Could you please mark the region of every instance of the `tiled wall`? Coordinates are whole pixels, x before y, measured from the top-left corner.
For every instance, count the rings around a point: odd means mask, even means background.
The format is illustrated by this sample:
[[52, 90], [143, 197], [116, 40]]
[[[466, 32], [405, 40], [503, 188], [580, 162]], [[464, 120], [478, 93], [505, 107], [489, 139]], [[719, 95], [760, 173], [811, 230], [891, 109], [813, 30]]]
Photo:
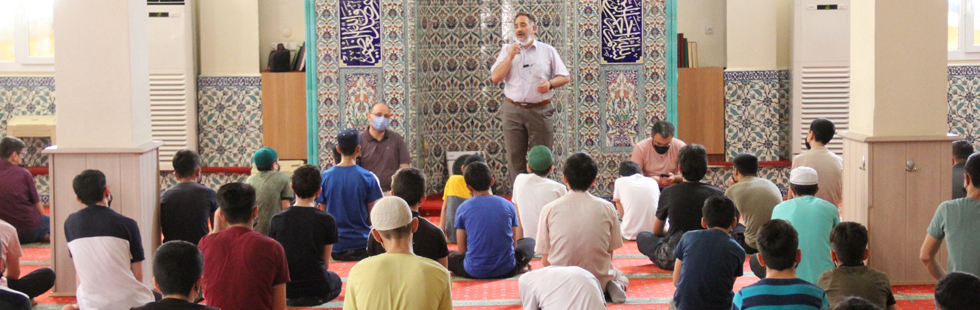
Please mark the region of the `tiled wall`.
[[949, 69], [949, 85], [948, 98], [949, 109], [948, 120], [950, 132], [957, 133], [973, 144], [976, 149], [980, 151], [980, 66], [951, 66]]
[[202, 165], [206, 167], [249, 167], [251, 162], [251, 154], [263, 146], [262, 135], [261, 77], [242, 77], [200, 77], [198, 81], [198, 116], [199, 152], [202, 157]]
[[784, 70], [770, 70], [766, 71], [725, 71], [725, 128], [726, 158], [729, 162], [740, 153], [753, 153], [762, 161], [774, 161], [788, 158], [789, 154], [790, 106], [789, 98], [790, 88], [789, 72]]
[[[0, 77], [0, 137], [6, 136], [7, 123], [12, 116], [35, 115], [53, 115], [55, 111], [54, 77]], [[42, 150], [50, 144], [50, 138], [40, 138], [27, 137], [23, 139], [28, 146], [25, 153], [25, 166], [47, 166], [48, 161], [47, 157], [40, 154]], [[48, 190], [48, 177], [43, 175], [34, 177], [41, 197], [46, 204], [49, 198], [47, 194]]]

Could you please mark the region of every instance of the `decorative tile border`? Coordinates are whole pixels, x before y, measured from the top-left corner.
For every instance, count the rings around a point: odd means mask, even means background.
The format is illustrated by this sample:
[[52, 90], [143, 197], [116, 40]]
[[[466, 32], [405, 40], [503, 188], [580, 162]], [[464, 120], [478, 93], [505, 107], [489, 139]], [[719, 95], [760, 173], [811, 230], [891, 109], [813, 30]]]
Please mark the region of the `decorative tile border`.
[[726, 159], [730, 161], [738, 154], [745, 152], [755, 154], [761, 161], [776, 161], [787, 156], [789, 144], [787, 140], [789, 128], [789, 73], [783, 70], [768, 70], [766, 71], [733, 71], [725, 72], [725, 121]]
[[200, 76], [198, 79], [198, 88], [209, 87], [261, 87], [261, 77], [257, 76]]
[[743, 81], [766, 80], [778, 80], [784, 77], [788, 76], [788, 71], [782, 70], [758, 70], [756, 71], [724, 71], [724, 77], [725, 81]]
[[953, 76], [975, 76], [980, 75], [980, 66], [948, 66], [948, 75]]

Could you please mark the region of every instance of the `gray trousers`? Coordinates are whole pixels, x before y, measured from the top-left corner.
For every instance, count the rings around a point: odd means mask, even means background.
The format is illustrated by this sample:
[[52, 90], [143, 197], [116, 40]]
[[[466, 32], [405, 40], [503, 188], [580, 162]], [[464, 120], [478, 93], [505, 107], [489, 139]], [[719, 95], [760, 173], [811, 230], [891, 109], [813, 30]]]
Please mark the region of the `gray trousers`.
[[509, 179], [512, 184], [517, 175], [527, 171], [527, 164], [526, 157], [530, 148], [539, 145], [543, 145], [551, 149], [553, 144], [554, 136], [553, 122], [552, 118], [555, 111], [554, 103], [534, 108], [521, 108], [503, 99], [500, 109], [508, 168]]

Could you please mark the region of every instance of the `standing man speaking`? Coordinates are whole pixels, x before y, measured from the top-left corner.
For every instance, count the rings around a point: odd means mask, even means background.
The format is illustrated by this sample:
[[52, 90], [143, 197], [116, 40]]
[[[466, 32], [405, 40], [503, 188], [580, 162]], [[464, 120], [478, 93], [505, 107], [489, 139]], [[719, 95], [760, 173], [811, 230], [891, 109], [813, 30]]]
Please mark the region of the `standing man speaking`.
[[504, 82], [504, 102], [501, 107], [503, 130], [508, 166], [509, 179], [512, 183], [517, 174], [527, 170], [526, 153], [532, 146], [542, 145], [552, 148], [554, 134], [552, 117], [556, 108], [550, 103], [555, 89], [570, 82], [568, 70], [554, 47], [536, 40], [536, 27], [534, 17], [527, 13], [517, 13], [514, 20], [514, 34], [518, 43], [504, 46], [491, 69], [491, 80], [495, 83]]

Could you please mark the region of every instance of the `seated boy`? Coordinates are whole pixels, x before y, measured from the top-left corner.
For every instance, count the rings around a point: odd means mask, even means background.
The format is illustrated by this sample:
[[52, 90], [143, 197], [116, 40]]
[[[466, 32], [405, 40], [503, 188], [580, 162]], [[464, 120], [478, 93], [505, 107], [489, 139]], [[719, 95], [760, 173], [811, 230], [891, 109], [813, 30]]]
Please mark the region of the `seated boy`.
[[449, 269], [458, 276], [479, 279], [489, 279], [509, 277], [523, 272], [534, 255], [534, 239], [523, 237], [514, 205], [505, 199], [491, 194], [490, 190], [493, 180], [489, 166], [482, 162], [475, 162], [465, 166], [464, 179], [474, 195], [460, 206], [456, 216], [456, 230], [459, 252], [451, 252], [449, 258]]
[[622, 220], [621, 228], [623, 237], [628, 240], [635, 240], [640, 231], [649, 231], [654, 225], [660, 193], [658, 182], [652, 178], [644, 176], [640, 167], [637, 163], [630, 161], [623, 161], [619, 167], [619, 177], [614, 184], [613, 201], [619, 216]]
[[0, 245], [2, 245], [2, 249], [0, 249], [0, 258], [5, 264], [0, 270], [0, 287], [7, 287], [15, 291], [20, 292], [28, 296], [31, 300], [43, 294], [53, 287], [56, 278], [55, 273], [51, 268], [45, 267], [41, 267], [25, 275], [22, 275], [20, 259], [23, 255], [16, 228], [8, 223], [0, 220]]
[[[799, 248], [802, 254], [802, 261], [796, 269], [798, 277], [811, 283], [816, 284], [822, 273], [835, 267], [830, 255], [831, 250], [829, 239], [830, 234], [834, 227], [840, 223], [840, 213], [836, 206], [824, 200], [814, 196], [818, 191], [818, 176], [816, 170], [808, 167], [799, 167], [792, 170], [790, 176], [790, 190], [795, 194], [795, 198], [780, 203], [773, 210], [772, 219], [782, 219], [788, 221], [798, 233], [799, 239]], [[756, 265], [753, 269], [761, 269]], [[759, 275], [760, 279], [766, 275]]]
[[199, 183], [201, 172], [200, 155], [187, 149], [176, 152], [172, 161], [175, 176], [178, 183], [169, 188], [161, 194], [160, 205], [160, 226], [164, 238], [163, 242], [175, 240], [181, 240], [197, 244], [201, 238], [209, 233], [209, 223], [214, 223], [214, 214], [217, 210], [216, 192], [212, 189]]
[[418, 218], [413, 218], [408, 204], [402, 198], [389, 196], [378, 200], [370, 215], [375, 228], [370, 232], [375, 239], [379, 239], [385, 248], [386, 253], [366, 258], [354, 265], [348, 276], [343, 306], [345, 310], [368, 309], [419, 309], [448, 310], [452, 309], [451, 277], [447, 270], [434, 261], [413, 254], [413, 233], [418, 227]]
[[521, 276], [518, 283], [523, 310], [593, 310], [606, 308], [604, 297], [597, 278], [591, 272], [576, 266], [550, 266], [528, 272]]
[[271, 219], [275, 214], [288, 207], [294, 196], [290, 184], [289, 176], [279, 170], [278, 156], [275, 150], [269, 147], [264, 147], [255, 152], [253, 157], [253, 161], [256, 167], [259, 172], [248, 177], [245, 182], [255, 188], [257, 197], [256, 202], [258, 210], [258, 214], [255, 225], [255, 231], [264, 235], [268, 235]]
[[452, 169], [452, 174], [446, 182], [443, 193], [443, 203], [440, 215], [440, 226], [447, 238], [448, 243], [456, 244], [455, 225], [455, 215], [458, 208], [465, 200], [471, 197], [471, 194], [466, 186], [462, 170], [467, 160], [472, 155], [462, 155], [454, 161]]
[[567, 191], [566, 186], [547, 178], [552, 171], [553, 159], [553, 153], [545, 146], [539, 145], [532, 148], [527, 155], [527, 168], [529, 173], [518, 174], [514, 182], [512, 202], [513, 200], [525, 236], [536, 237], [539, 217], [544, 206], [549, 203], [565, 195]]
[[199, 245], [204, 257], [203, 279], [205, 288], [204, 293], [208, 305], [221, 309], [232, 310], [236, 309], [281, 310], [286, 308], [286, 283], [290, 281], [287, 262], [283, 248], [278, 242], [252, 229], [258, 210], [256, 206], [256, 191], [252, 186], [242, 183], [230, 183], [221, 186], [217, 193], [219, 208], [220, 227], [228, 227], [223, 230], [203, 237]]
[[[419, 219], [418, 230], [413, 233], [413, 250], [416, 255], [431, 259], [448, 268], [448, 248], [445, 236], [441, 229], [419, 215], [419, 208], [425, 199], [426, 185], [425, 177], [422, 171], [416, 168], [402, 168], [395, 173], [392, 178], [392, 195], [403, 199], [410, 205], [413, 218]], [[369, 257], [385, 253], [385, 249], [382, 245], [372, 234], [369, 238], [367, 250]]]
[[819, 287], [796, 277], [796, 265], [801, 261], [801, 253], [798, 247], [799, 243], [797, 232], [789, 222], [779, 219], [773, 219], [762, 226], [757, 238], [760, 253], [756, 255], [760, 264], [766, 268], [767, 277], [751, 285], [742, 288], [733, 298], [732, 310], [757, 309], [773, 309], [816, 310], [829, 308], [829, 303], [826, 293]]
[[377, 177], [369, 171], [355, 164], [355, 160], [359, 155], [361, 150], [359, 137], [360, 133], [356, 129], [348, 128], [338, 134], [336, 147], [342, 156], [341, 162], [322, 173], [321, 191], [315, 200], [320, 208], [331, 214], [336, 220], [338, 231], [338, 240], [333, 246], [331, 255], [334, 260], [343, 261], [358, 261], [367, 256], [366, 248], [371, 226], [368, 222], [368, 215], [374, 203], [383, 196]]
[[853, 222], [842, 222], [835, 227], [830, 234], [831, 254], [832, 259], [837, 267], [824, 272], [818, 280], [818, 285], [826, 291], [831, 304], [838, 304], [847, 297], [852, 296], [861, 297], [884, 309], [896, 310], [896, 301], [893, 295], [888, 277], [883, 273], [864, 265], [863, 261], [868, 258], [869, 252], [867, 248], [868, 242], [868, 231], [863, 225]]
[[940, 279], [935, 288], [935, 304], [939, 310], [974, 310], [980, 303], [980, 278], [972, 274], [961, 272], [950, 272]]
[[127, 309], [145, 304], [154, 300], [154, 296], [150, 289], [142, 283], [144, 253], [139, 227], [135, 221], [117, 213], [109, 208], [113, 197], [106, 184], [106, 176], [99, 170], [84, 170], [74, 178], [72, 184], [77, 200], [87, 206], [76, 212], [69, 215], [64, 224], [65, 238], [77, 273], [78, 283], [76, 294], [78, 305], [82, 309]]
[[713, 196], [706, 201], [702, 210], [702, 226], [708, 229], [686, 232], [678, 243], [674, 255], [676, 259], [673, 280], [676, 288], [673, 303], [677, 309], [730, 309], [734, 294], [732, 290], [737, 277], [742, 276], [745, 257], [745, 252], [729, 234], [731, 229], [737, 225], [738, 221], [736, 209], [732, 200], [723, 196]]
[[[28, 295], [18, 291], [8, 288], [4, 286], [0, 286], [0, 309], [21, 310], [28, 310], [32, 309], [32, 302]], [[4, 260], [0, 260], [0, 268], [5, 268]], [[75, 308], [69, 305], [63, 309], [72, 310]], [[0, 244], [0, 251], [6, 250], [6, 247]]]
[[578, 266], [592, 273], [600, 282], [600, 286], [613, 303], [623, 303], [626, 299], [625, 291], [629, 282], [623, 273], [612, 266], [613, 251], [622, 247], [623, 243], [619, 223], [613, 205], [605, 200], [591, 195], [588, 191], [598, 175], [597, 163], [586, 153], [577, 153], [566, 159], [563, 172], [564, 183], [573, 191], [544, 206], [538, 225], [537, 246], [535, 250], [541, 253], [543, 266]]
[[872, 303], [867, 300], [860, 297], [852, 296], [851, 297], [847, 297], [840, 302], [836, 304], [832, 310], [881, 310], [884, 308], [881, 308]]
[[342, 284], [340, 277], [334, 272], [329, 271], [329, 261], [324, 254], [329, 254], [338, 237], [335, 219], [329, 214], [316, 208], [315, 198], [320, 191], [321, 177], [317, 167], [310, 165], [305, 165], [295, 170], [291, 179], [293, 190], [296, 195], [296, 201], [294, 205], [278, 213], [272, 218], [269, 236], [281, 244], [287, 259], [291, 281], [287, 285], [287, 305], [291, 307], [308, 307], [323, 304], [339, 296]]
[[162, 310], [179, 309], [202, 310], [217, 310], [217, 308], [197, 304], [193, 301], [198, 300], [203, 284], [202, 274], [204, 265], [203, 256], [195, 244], [184, 241], [172, 241], [165, 243], [159, 247], [154, 255], [153, 268], [154, 281], [157, 287], [163, 294], [163, 299], [159, 301], [150, 303], [140, 307], [133, 308], [132, 310]]

